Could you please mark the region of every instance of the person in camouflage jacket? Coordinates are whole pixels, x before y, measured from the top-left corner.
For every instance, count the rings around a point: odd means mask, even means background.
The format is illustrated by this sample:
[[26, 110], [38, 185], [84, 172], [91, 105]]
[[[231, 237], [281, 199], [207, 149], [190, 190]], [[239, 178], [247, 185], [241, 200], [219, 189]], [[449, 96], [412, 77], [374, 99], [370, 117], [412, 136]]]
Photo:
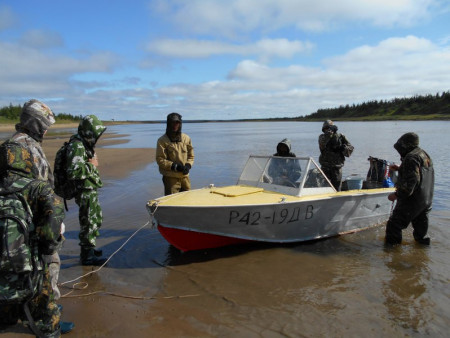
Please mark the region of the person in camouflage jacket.
[[[34, 179], [33, 166], [33, 156], [27, 148], [14, 146], [4, 142], [0, 147], [0, 192], [20, 192], [29, 206], [33, 214], [32, 221], [35, 229], [30, 235], [38, 240], [30, 242], [37, 247], [31, 249], [38, 252], [38, 255], [51, 255], [59, 249], [62, 243], [61, 224], [64, 218], [64, 211], [61, 201], [55, 196], [51, 187], [48, 182]], [[60, 337], [60, 310], [55, 302], [47, 264], [40, 264], [39, 268], [43, 276], [43, 287], [42, 292], [30, 301], [29, 306], [32, 317], [37, 328], [47, 337]], [[27, 320], [23, 312], [23, 304], [5, 305], [0, 308], [0, 322], [1, 326], [14, 325], [20, 319]], [[0, 280], [8, 277], [8, 284], [1, 280], [1, 285], [6, 285], [13, 290], [18, 287], [19, 280], [17, 275], [15, 283], [15, 276], [0, 276]]]
[[353, 151], [353, 147], [344, 135], [337, 132], [338, 128], [331, 120], [328, 120], [323, 123], [322, 132], [318, 140], [320, 152], [319, 162], [321, 165], [321, 169], [337, 191], [341, 191], [342, 179], [342, 167], [344, 166], [345, 158], [350, 156]]
[[100, 120], [94, 115], [88, 115], [81, 120], [78, 129], [78, 133], [71, 137], [69, 143], [66, 160], [67, 175], [68, 179], [75, 181], [76, 185], [77, 193], [74, 200], [79, 207], [79, 221], [80, 225], [79, 244], [81, 247], [81, 252], [80, 256], [82, 265], [102, 265], [107, 260], [101, 257], [102, 253], [101, 250], [96, 250], [96, 238], [100, 235], [99, 230], [102, 224], [102, 211], [99, 203], [97, 190], [103, 186], [98, 169], [97, 170], [98, 163], [95, 148], [97, 142], [106, 129]]
[[419, 243], [427, 245], [430, 243], [430, 239], [426, 236], [429, 224], [428, 216], [431, 209], [434, 190], [434, 172], [433, 163], [429, 155], [419, 147], [419, 138], [417, 134], [411, 132], [402, 135], [394, 145], [401, 157], [402, 162], [400, 166], [394, 165], [389, 166], [391, 170], [398, 170], [398, 178], [396, 184], [396, 192], [389, 195], [389, 200], [393, 201], [397, 200], [397, 203], [387, 223], [385, 241], [387, 245], [400, 244], [402, 240], [402, 230], [407, 228], [410, 223], [412, 224], [414, 240]]
[[[20, 118], [20, 122], [15, 126], [16, 132], [7, 142], [12, 144], [16, 143], [26, 148], [32, 154], [33, 160], [32, 166], [33, 174], [33, 178], [39, 179], [48, 182], [53, 189], [54, 187], [54, 179], [51, 167], [42, 148], [43, 139], [49, 127], [55, 123], [55, 116], [51, 109], [45, 104], [35, 99], [26, 102], [23, 106]], [[57, 285], [60, 268], [60, 258], [57, 251], [52, 256], [44, 256], [45, 261], [49, 266], [49, 271], [56, 300], [60, 298], [60, 292]]]

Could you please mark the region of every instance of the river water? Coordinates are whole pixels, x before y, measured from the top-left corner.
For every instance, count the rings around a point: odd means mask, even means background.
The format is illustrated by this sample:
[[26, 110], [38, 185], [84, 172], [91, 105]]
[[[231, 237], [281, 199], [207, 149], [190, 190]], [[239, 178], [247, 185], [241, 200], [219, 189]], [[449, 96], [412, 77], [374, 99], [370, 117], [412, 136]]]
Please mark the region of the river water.
[[[419, 134], [421, 147], [429, 153], [434, 162], [436, 174], [435, 196], [429, 231], [432, 246], [424, 247], [414, 244], [411, 229], [404, 231], [404, 244], [388, 251], [383, 246], [384, 226], [327, 240], [291, 245], [274, 245], [254, 244], [181, 254], [167, 243], [155, 229], [145, 226], [119, 251], [97, 277], [96, 286], [108, 291], [157, 298], [141, 304], [144, 310], [151, 314], [148, 325], [163, 336], [206, 337], [353, 337], [370, 336], [377, 337], [420, 336], [441, 337], [448, 336], [450, 319], [450, 230], [448, 157], [450, 153], [450, 122], [338, 122], [339, 129], [356, 148], [345, 164], [344, 177], [352, 174], [367, 175], [369, 155], [400, 163], [399, 156], [392, 146], [403, 133], [413, 131]], [[195, 163], [191, 173], [192, 188], [200, 188], [212, 183], [217, 186], [235, 184], [249, 155], [273, 154], [279, 140], [288, 137], [292, 143], [292, 151], [299, 156], [312, 156], [317, 162], [319, 153], [317, 140], [323, 123], [303, 122], [249, 122], [245, 123], [185, 123], [182, 130], [191, 136], [195, 150]], [[151, 164], [121, 180], [106, 180], [100, 196], [104, 214], [104, 222], [98, 243], [107, 255], [114, 253], [135, 231], [149, 220], [145, 207], [147, 200], [163, 195], [163, 187], [156, 163]], [[63, 266], [60, 279], [66, 280], [79, 275], [77, 236], [78, 232], [76, 209], [71, 202], [67, 216], [67, 240], [62, 252]], [[110, 126], [109, 131], [128, 135], [129, 142], [113, 147], [155, 147], [157, 139], [166, 130], [163, 124]], [[164, 296], [177, 296], [177, 300], [167, 301]]]

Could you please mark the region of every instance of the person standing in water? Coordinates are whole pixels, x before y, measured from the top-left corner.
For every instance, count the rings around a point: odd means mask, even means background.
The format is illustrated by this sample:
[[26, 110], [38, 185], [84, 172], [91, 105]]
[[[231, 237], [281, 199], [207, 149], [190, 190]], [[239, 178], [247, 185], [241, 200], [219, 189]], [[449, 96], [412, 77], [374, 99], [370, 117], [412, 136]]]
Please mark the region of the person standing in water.
[[415, 241], [421, 244], [430, 245], [430, 238], [426, 237], [428, 229], [429, 221], [428, 217], [431, 210], [434, 188], [434, 172], [433, 163], [430, 156], [423, 150], [419, 146], [419, 138], [417, 134], [411, 132], [402, 135], [394, 145], [401, 157], [401, 166], [391, 165], [390, 170], [398, 170], [398, 178], [396, 184], [396, 191], [388, 196], [389, 200], [393, 201], [397, 200], [397, 203], [387, 223], [385, 241], [389, 245], [400, 244], [402, 240], [402, 230], [407, 228], [411, 222], [413, 229], [413, 234]]

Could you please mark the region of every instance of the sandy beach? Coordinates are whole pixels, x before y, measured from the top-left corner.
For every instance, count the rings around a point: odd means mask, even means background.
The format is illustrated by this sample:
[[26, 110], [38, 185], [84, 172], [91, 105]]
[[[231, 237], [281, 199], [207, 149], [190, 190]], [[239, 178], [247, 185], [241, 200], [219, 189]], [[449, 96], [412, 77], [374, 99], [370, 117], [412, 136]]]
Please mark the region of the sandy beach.
[[[58, 303], [64, 305], [63, 320], [73, 321], [76, 325], [75, 331], [63, 336], [68, 337], [111, 337], [123, 336], [136, 337], [148, 336], [148, 330], [145, 323], [149, 321], [148, 314], [143, 310], [142, 305], [143, 300], [135, 300], [125, 297], [106, 296], [102, 293], [79, 297], [73, 294], [61, 298]], [[116, 180], [124, 178], [134, 171], [142, 168], [154, 160], [155, 150], [151, 148], [106, 148], [104, 147], [129, 142], [124, 136], [106, 132], [99, 141], [96, 149], [99, 161], [99, 168], [102, 179], [109, 179]], [[53, 136], [51, 130], [48, 135], [44, 138], [43, 147], [49, 162], [53, 165], [56, 152], [72, 134], [63, 132]], [[22, 325], [18, 324], [5, 330], [0, 331], [1, 337], [32, 337], [29, 330]], [[96, 278], [95, 274], [85, 279], [90, 285], [89, 290], [97, 289], [95, 282]], [[76, 128], [78, 124], [59, 124], [51, 128], [54, 130], [62, 128]], [[14, 125], [0, 125], [0, 132], [14, 132]], [[92, 267], [80, 267], [83, 274], [92, 271]], [[61, 287], [61, 293], [65, 295], [71, 292], [65, 287]], [[62, 270], [59, 279], [68, 280]], [[64, 255], [64, 247], [60, 254]]]
[[[121, 138], [127, 135], [112, 134], [107, 131], [99, 140], [96, 150], [99, 161], [99, 168], [102, 178], [121, 179], [133, 171], [141, 168], [151, 162], [155, 153], [153, 148], [105, 148], [103, 147], [129, 142], [125, 139], [115, 139], [119, 137]], [[53, 166], [55, 155], [58, 150], [70, 137], [72, 133], [64, 132], [55, 132], [55, 130], [77, 128], [78, 124], [74, 123], [69, 123], [65, 124], [57, 124], [51, 127], [42, 144], [49, 163]], [[0, 132], [11, 132], [11, 136], [15, 132], [14, 125], [10, 124], [0, 124]]]

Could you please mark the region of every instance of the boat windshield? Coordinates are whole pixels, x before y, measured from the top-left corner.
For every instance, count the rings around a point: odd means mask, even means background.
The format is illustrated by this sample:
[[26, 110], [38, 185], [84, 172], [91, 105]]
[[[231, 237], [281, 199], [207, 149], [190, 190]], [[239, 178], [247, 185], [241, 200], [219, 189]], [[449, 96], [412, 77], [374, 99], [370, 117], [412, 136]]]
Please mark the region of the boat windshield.
[[302, 196], [316, 194], [336, 192], [331, 184], [315, 162], [311, 157], [287, 157], [265, 156], [250, 156], [238, 181], [239, 184], [261, 187], [268, 190], [296, 196]]

